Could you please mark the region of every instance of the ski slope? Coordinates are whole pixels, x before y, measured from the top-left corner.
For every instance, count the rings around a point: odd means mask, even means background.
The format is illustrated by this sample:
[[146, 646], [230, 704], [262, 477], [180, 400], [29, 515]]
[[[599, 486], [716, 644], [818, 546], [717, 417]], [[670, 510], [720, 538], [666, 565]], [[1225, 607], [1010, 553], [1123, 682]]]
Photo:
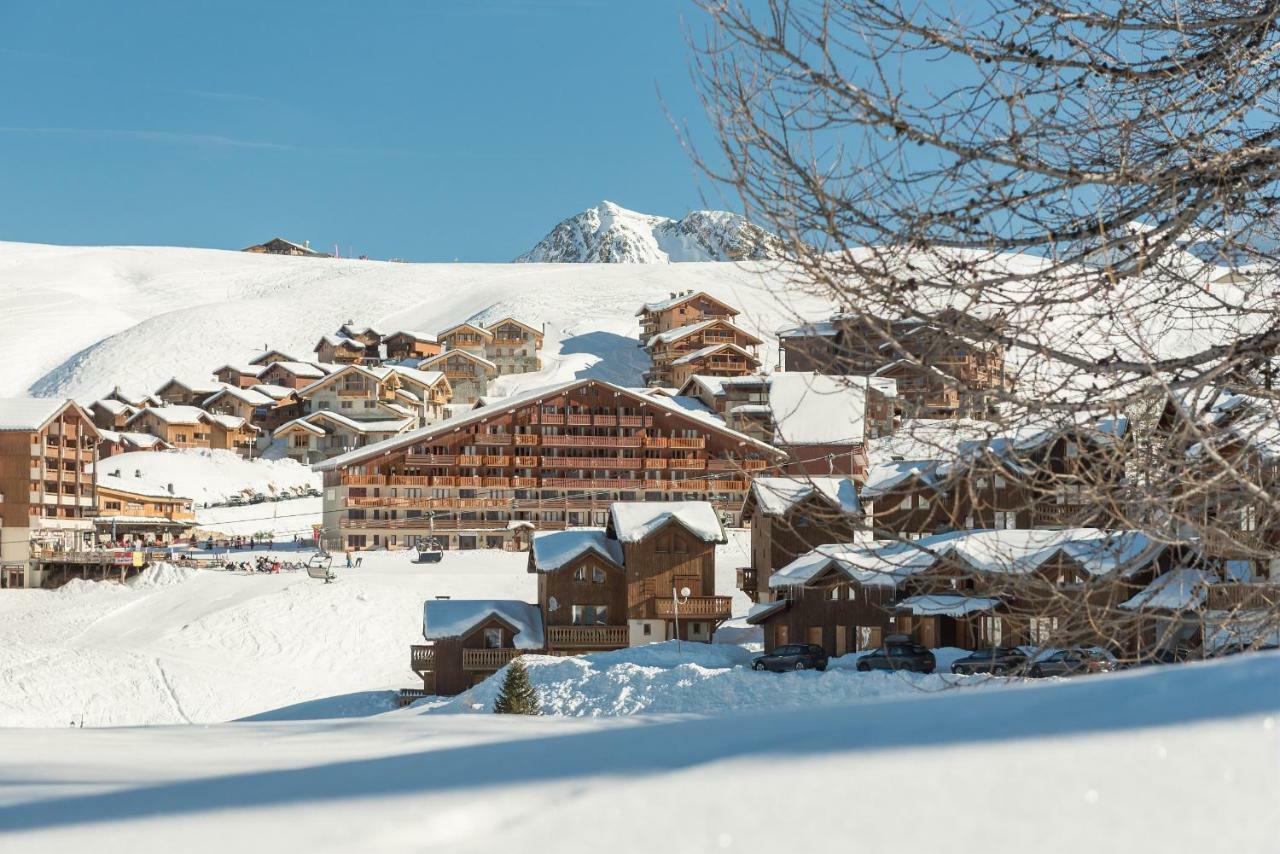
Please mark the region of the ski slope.
[[1280, 688], [1280, 654], [1262, 653], [1208, 663], [1159, 668], [996, 691], [953, 691], [871, 702], [700, 715], [576, 718], [425, 714], [417, 707], [367, 718], [116, 729], [0, 730], [0, 843], [21, 852], [303, 851], [312, 852], [528, 851], [581, 852], [745, 852], [926, 851], [1059, 854], [1270, 852], [1280, 836]]
[[[88, 403], [116, 386], [151, 391], [172, 376], [206, 379], [213, 369], [230, 361], [243, 361], [265, 346], [280, 348], [301, 359], [311, 358], [316, 339], [348, 320], [394, 329], [437, 331], [464, 320], [493, 321], [509, 314], [546, 329], [543, 372], [500, 379], [495, 394], [583, 376], [637, 385], [648, 358], [637, 346], [635, 313], [641, 304], [680, 290], [705, 290], [742, 308], [744, 328], [767, 336], [801, 318], [822, 317], [829, 308], [817, 299], [781, 297], [780, 277], [768, 267], [717, 263], [666, 265], [565, 264], [422, 264], [268, 256], [220, 250], [138, 247], [69, 247], [0, 243], [0, 317], [6, 318], [0, 344], [0, 395], [69, 396]], [[776, 360], [776, 348], [765, 346], [760, 354], [768, 361]]]

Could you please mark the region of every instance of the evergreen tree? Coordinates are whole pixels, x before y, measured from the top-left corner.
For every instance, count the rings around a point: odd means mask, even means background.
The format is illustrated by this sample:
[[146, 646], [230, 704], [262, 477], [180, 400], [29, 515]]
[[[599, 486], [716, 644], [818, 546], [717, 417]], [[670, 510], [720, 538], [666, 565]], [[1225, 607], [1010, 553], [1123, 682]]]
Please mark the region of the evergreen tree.
[[520, 658], [517, 657], [510, 662], [499, 694], [495, 701], [493, 712], [501, 714], [541, 715], [539, 700], [530, 680], [527, 671]]

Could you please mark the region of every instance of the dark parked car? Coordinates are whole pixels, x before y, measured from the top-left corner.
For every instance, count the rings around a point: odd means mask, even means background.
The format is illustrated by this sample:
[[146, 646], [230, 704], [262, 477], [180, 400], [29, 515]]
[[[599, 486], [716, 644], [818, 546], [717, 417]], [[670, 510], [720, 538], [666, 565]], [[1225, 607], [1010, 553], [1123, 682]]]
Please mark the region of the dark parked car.
[[777, 672], [808, 669], [825, 670], [828, 662], [828, 655], [822, 646], [811, 644], [789, 644], [775, 648], [772, 652], [755, 658], [752, 665], [754, 670], [768, 670]]
[[1028, 660], [1027, 655], [1017, 648], [1009, 647], [994, 647], [977, 650], [970, 654], [953, 662], [950, 669], [953, 674], [964, 675], [983, 673], [989, 673], [995, 675], [1003, 675], [1025, 670]]
[[856, 666], [859, 671], [867, 672], [873, 669], [880, 670], [905, 670], [923, 673], [932, 673], [936, 666], [935, 657], [929, 649], [915, 642], [908, 635], [890, 635], [885, 639], [884, 646], [861, 657]]
[[1112, 671], [1116, 669], [1114, 658], [1101, 649], [1073, 648], [1056, 652], [1032, 664], [1030, 671], [1031, 677], [1068, 676], [1089, 673]]

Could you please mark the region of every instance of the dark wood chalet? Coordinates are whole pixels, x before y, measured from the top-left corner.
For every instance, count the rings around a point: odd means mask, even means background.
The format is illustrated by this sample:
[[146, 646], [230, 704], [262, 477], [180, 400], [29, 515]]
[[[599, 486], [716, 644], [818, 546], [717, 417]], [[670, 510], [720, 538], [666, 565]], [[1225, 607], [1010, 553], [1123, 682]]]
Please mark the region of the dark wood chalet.
[[[423, 634], [426, 644], [411, 646], [410, 666], [423, 680], [422, 695], [456, 695], [489, 677], [519, 655], [544, 649], [542, 618], [537, 606], [516, 600], [465, 600], [438, 599], [428, 601], [424, 607]], [[402, 692], [402, 698], [412, 700], [417, 692]]]
[[408, 331], [398, 331], [386, 337], [383, 341], [387, 359], [394, 361], [429, 358], [439, 355], [442, 351], [442, 346], [435, 336], [427, 333]]
[[602, 381], [587, 378], [533, 390], [317, 464], [324, 475], [324, 542], [333, 548], [406, 547], [433, 535], [450, 548], [502, 547], [512, 540], [512, 527], [522, 525], [544, 530], [605, 523], [610, 504], [616, 501], [710, 501], [729, 521], [736, 521], [752, 475], [783, 461], [778, 449], [698, 417], [674, 403]]

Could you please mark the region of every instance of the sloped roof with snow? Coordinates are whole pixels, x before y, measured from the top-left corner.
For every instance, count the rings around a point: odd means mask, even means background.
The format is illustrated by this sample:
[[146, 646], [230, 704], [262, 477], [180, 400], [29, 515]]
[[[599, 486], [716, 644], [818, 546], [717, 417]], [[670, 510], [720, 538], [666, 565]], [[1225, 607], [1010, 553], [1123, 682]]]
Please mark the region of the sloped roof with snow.
[[[246, 419], [242, 417], [228, 414], [212, 414], [208, 416], [211, 422], [226, 430], [236, 430], [244, 428], [248, 423]], [[250, 425], [250, 429], [256, 430], [257, 428]]]
[[636, 312], [636, 316], [641, 316], [646, 313], [659, 312], [673, 308], [698, 298], [703, 298], [716, 303], [728, 310], [727, 314], [734, 316], [741, 314], [737, 309], [703, 291], [697, 291], [671, 295], [666, 299], [653, 302], [645, 303], [640, 310]]
[[290, 396], [295, 390], [288, 387], [270, 384], [257, 384], [252, 386], [252, 390], [274, 401], [281, 400]]
[[649, 338], [646, 346], [651, 347], [658, 343], [670, 343], [717, 325], [725, 326], [740, 334], [751, 343], [757, 344], [762, 343], [762, 339], [740, 328], [725, 318], [711, 318], [705, 320], [671, 329], [654, 335]]
[[719, 517], [712, 505], [704, 501], [672, 502], [615, 502], [610, 505], [610, 532], [620, 543], [637, 543], [670, 522], [679, 524], [703, 542], [725, 543], [727, 539]]
[[686, 354], [672, 361], [672, 365], [679, 365], [688, 364], [711, 356], [720, 351], [728, 350], [742, 356], [748, 360], [759, 364], [760, 360], [755, 356], [741, 347], [728, 342], [713, 344]]
[[[95, 485], [101, 489], [108, 489], [131, 493], [137, 495], [175, 500], [193, 500], [189, 497], [176, 495], [170, 491], [167, 485], [153, 479], [125, 476], [112, 472], [99, 472], [95, 474]], [[108, 464], [110, 460], [104, 460], [99, 463], [100, 468]]]
[[125, 423], [128, 425], [152, 415], [158, 419], [169, 424], [195, 424], [209, 421], [210, 415], [198, 407], [186, 405], [167, 405], [139, 410]]
[[399, 330], [386, 336], [387, 340], [394, 338], [401, 337], [409, 338], [414, 341], [428, 343], [438, 343], [436, 336], [434, 334], [417, 331], [403, 330]]
[[1142, 590], [1118, 606], [1127, 610], [1155, 610], [1175, 612], [1199, 610], [1208, 599], [1208, 586], [1218, 581], [1215, 575], [1207, 571], [1183, 567], [1175, 569], [1156, 577]]
[[862, 512], [857, 492], [857, 482], [851, 477], [827, 476], [793, 477], [759, 477], [752, 480], [751, 494], [762, 512], [768, 516], [781, 516], [811, 497], [816, 496], [841, 513], [854, 514]]
[[464, 322], [449, 327], [438, 333], [438, 338], [442, 339], [453, 333], [464, 329], [468, 329], [481, 335], [492, 338], [494, 334], [487, 329], [474, 323]]
[[775, 424], [775, 441], [789, 445], [840, 444], [863, 443], [866, 432], [866, 377], [831, 376], [809, 372], [780, 372], [772, 375], [769, 387], [769, 401]]
[[427, 601], [424, 606], [423, 629], [424, 639], [431, 641], [464, 636], [495, 616], [511, 625], [514, 630], [513, 646], [520, 649], [539, 649], [545, 646], [542, 616], [536, 605], [516, 600], [479, 600], [440, 599]]
[[332, 410], [318, 410], [301, 418], [314, 426], [317, 421], [331, 421], [358, 433], [385, 432], [395, 433], [405, 429], [413, 423], [413, 418], [407, 417], [400, 419], [364, 420], [357, 420]]
[[71, 401], [57, 398], [40, 398], [23, 397], [19, 398], [0, 398], [0, 431], [32, 431], [40, 429], [43, 425], [56, 416]]
[[483, 365], [496, 371], [496, 364], [490, 360], [464, 349], [454, 349], [445, 351], [437, 355], [423, 359], [418, 362], [417, 369], [422, 370], [438, 363], [443, 363], [454, 357], [470, 360]]
[[488, 406], [478, 409], [468, 407], [449, 418], [316, 464], [314, 470], [325, 471], [404, 447], [492, 417], [501, 412], [532, 404], [594, 383], [619, 394], [683, 416], [704, 424], [707, 428], [774, 457], [780, 457], [782, 453], [768, 444], [726, 427], [718, 418], [689, 411], [660, 396], [649, 397], [621, 386], [595, 379], [579, 379], [524, 390]]
[[975, 613], [990, 611], [1000, 605], [1000, 600], [986, 597], [969, 597], [957, 594], [937, 594], [933, 595], [920, 595], [908, 597], [895, 604], [898, 610], [906, 610], [917, 616], [947, 616], [959, 618]]
[[254, 389], [244, 389], [228, 386], [211, 395], [203, 401], [203, 406], [209, 406], [224, 396], [233, 397], [251, 406], [265, 406], [274, 403], [274, 399]]
[[312, 363], [297, 361], [282, 361], [273, 363], [270, 367], [278, 367], [299, 377], [306, 378], [317, 378], [325, 376], [328, 372], [320, 367], [316, 364]]
[[934, 485], [937, 481], [938, 460], [904, 460], [887, 462], [871, 466], [868, 470], [860, 493], [864, 499], [880, 497], [910, 479], [915, 478], [925, 485]]
[[92, 409], [101, 409], [113, 415], [117, 415], [126, 413], [131, 414], [137, 411], [137, 407], [127, 403], [114, 399], [105, 398], [96, 401], [89, 407]]
[[243, 375], [257, 377], [267, 370], [270, 365], [251, 363], [228, 363], [218, 367], [214, 371], [215, 375], [218, 371], [230, 369], [232, 371]]
[[619, 542], [607, 537], [604, 528], [575, 528], [566, 530], [535, 533], [531, 543], [531, 551], [535, 569], [544, 572], [560, 569], [584, 554], [591, 552], [621, 568], [624, 564], [623, 553]]

